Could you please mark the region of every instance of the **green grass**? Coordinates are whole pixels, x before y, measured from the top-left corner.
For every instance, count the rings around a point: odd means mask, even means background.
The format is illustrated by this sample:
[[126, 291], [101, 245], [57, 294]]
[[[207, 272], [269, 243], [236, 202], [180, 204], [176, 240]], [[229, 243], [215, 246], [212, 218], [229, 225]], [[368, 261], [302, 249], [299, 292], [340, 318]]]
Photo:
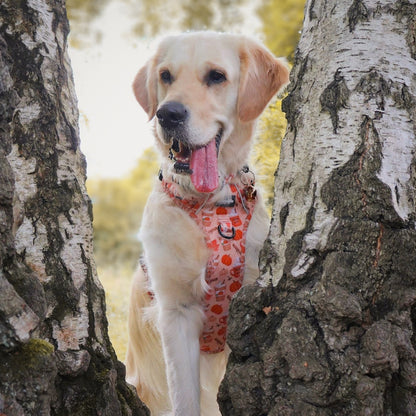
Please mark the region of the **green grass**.
[[104, 287], [106, 295], [107, 317], [109, 324], [109, 336], [116, 353], [119, 360], [124, 362], [126, 356], [128, 336], [127, 329], [128, 310], [130, 294], [131, 280], [134, 272], [126, 271], [118, 271], [107, 269], [99, 269], [98, 275]]

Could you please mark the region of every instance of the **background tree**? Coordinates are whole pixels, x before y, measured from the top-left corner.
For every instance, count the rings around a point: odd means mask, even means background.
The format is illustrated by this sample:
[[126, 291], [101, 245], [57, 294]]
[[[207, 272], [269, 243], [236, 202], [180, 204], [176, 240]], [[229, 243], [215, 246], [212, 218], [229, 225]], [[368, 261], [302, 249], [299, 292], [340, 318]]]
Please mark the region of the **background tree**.
[[265, 42], [270, 49], [278, 56], [285, 56], [293, 65], [295, 48], [299, 40], [302, 27], [304, 12], [305, 0], [264, 0], [257, 11], [262, 22], [263, 31], [265, 38]]
[[67, 49], [68, 22], [65, 15], [64, 0], [25, 1], [3, 0], [0, 4], [0, 327], [0, 413], [8, 416], [41, 415], [144, 415], [149, 414], [124, 379], [124, 367], [117, 359], [108, 337], [103, 288], [97, 278], [92, 253], [91, 205], [85, 190], [85, 161], [79, 150], [78, 113]]
[[415, 200], [416, 178], [416, 83], [415, 4], [401, 1], [342, 0], [335, 3], [321, 0], [309, 0], [306, 6], [304, 27], [296, 55], [289, 95], [284, 104], [289, 125], [283, 144], [275, 186], [276, 192], [271, 230], [261, 258], [263, 287], [253, 286], [242, 289], [232, 303], [228, 339], [232, 352], [219, 397], [223, 415], [414, 415], [416, 411], [416, 341], [414, 329], [416, 322], [416, 211]]

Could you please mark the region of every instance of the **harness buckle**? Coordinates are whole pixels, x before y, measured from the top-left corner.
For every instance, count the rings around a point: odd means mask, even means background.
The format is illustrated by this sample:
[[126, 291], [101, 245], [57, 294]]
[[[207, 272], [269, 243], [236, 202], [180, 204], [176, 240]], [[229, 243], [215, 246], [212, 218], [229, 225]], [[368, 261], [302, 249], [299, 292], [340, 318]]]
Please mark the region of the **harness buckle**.
[[216, 205], [217, 206], [223, 207], [230, 208], [234, 207], [236, 204], [236, 197], [235, 195], [231, 195], [231, 199], [227, 199], [227, 200], [217, 202]]

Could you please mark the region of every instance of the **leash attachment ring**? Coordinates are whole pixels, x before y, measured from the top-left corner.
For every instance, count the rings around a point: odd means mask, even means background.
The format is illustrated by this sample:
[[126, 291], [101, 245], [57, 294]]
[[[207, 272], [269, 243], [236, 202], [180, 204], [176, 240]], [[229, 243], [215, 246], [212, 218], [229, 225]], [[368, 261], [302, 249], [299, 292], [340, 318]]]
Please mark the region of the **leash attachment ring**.
[[231, 233], [230, 235], [226, 234], [223, 232], [221, 224], [219, 224], [218, 227], [218, 231], [221, 237], [222, 237], [226, 239], [234, 239], [235, 235], [236, 235], [235, 229], [232, 225], [231, 229]]

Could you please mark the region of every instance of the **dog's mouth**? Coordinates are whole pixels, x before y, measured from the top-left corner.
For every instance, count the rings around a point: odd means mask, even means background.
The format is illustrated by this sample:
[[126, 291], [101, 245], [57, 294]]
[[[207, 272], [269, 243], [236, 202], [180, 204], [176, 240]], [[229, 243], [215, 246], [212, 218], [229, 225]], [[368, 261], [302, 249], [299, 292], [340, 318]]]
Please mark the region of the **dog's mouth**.
[[190, 159], [192, 152], [191, 148], [189, 147], [181, 141], [175, 138], [173, 138], [171, 142], [171, 146], [169, 150], [169, 156], [174, 162], [174, 168], [177, 173], [191, 174], [192, 172], [190, 169]]
[[217, 134], [207, 145], [193, 148], [188, 146], [180, 140], [173, 138], [169, 152], [169, 156], [174, 162], [174, 168], [177, 173], [184, 174], [190, 174], [192, 183], [198, 192], [208, 193], [214, 191], [218, 186], [218, 154], [224, 129], [220, 128]]

